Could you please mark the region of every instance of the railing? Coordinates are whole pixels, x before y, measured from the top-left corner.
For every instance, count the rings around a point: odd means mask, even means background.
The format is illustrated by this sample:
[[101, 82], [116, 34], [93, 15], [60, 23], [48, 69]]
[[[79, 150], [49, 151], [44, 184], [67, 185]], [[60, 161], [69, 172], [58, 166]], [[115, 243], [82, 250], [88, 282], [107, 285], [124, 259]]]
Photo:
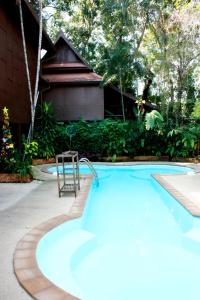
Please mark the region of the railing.
[[99, 185], [99, 180], [98, 175], [95, 169], [90, 161], [86, 158], [81, 158], [79, 161], [80, 164], [86, 164], [90, 170], [91, 172], [94, 176], [98, 185]]

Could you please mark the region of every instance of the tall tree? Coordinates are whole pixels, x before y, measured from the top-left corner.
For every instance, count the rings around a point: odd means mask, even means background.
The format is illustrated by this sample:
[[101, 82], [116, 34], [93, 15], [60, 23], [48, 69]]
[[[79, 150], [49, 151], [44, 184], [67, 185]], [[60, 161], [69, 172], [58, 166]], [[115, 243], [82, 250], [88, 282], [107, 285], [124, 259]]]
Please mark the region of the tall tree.
[[196, 1], [174, 1], [173, 5], [165, 5], [162, 7], [157, 7], [157, 13], [153, 21], [149, 26], [149, 30], [146, 35], [145, 40], [145, 46], [148, 59], [156, 76], [157, 84], [157, 93], [163, 94], [165, 104], [168, 103], [167, 107], [172, 109], [177, 124], [181, 123], [185, 115], [185, 107], [187, 107], [187, 96], [190, 82], [189, 78], [193, 77], [197, 68], [199, 63], [200, 51], [199, 40], [200, 28], [199, 24], [200, 14], [199, 6]]
[[[111, 83], [117, 85], [121, 90], [137, 94], [137, 90], [141, 97], [147, 100], [153, 99], [160, 103], [163, 111], [167, 116], [172, 114], [178, 123], [191, 112], [187, 103], [191, 97], [190, 83], [195, 81], [193, 94], [196, 100], [197, 81], [199, 74], [199, 52], [200, 8], [197, 0], [100, 0], [43, 0], [47, 7], [53, 9], [50, 13], [46, 10], [45, 18], [48, 19], [47, 26], [52, 37], [55, 37], [57, 32], [62, 29], [88, 62], [94, 67], [97, 72], [103, 76], [105, 83]], [[143, 85], [143, 90], [136, 88]]]
[[21, 29], [23, 46], [24, 56], [26, 69], [26, 73], [28, 85], [29, 95], [30, 104], [31, 116], [31, 121], [30, 128], [28, 136], [28, 141], [32, 141], [31, 140], [33, 136], [34, 125], [36, 108], [38, 99], [39, 91], [38, 87], [39, 81], [40, 65], [41, 59], [41, 55], [42, 35], [43, 28], [42, 23], [42, 0], [38, 0], [39, 22], [39, 28], [38, 45], [38, 49], [37, 62], [36, 71], [35, 84], [34, 91], [33, 93], [32, 87], [32, 83], [30, 77], [30, 72], [28, 58], [27, 46], [26, 45], [25, 31], [23, 19], [22, 1], [20, 0], [19, 1], [19, 7], [20, 17]]

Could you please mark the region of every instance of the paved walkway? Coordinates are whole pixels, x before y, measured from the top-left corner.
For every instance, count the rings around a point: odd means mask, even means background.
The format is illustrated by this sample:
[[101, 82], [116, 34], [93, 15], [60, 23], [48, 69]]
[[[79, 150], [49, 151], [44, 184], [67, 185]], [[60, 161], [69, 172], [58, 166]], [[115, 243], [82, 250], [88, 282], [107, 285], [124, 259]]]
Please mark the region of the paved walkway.
[[[32, 299], [20, 286], [13, 272], [13, 255], [17, 242], [27, 233], [33, 228], [43, 222], [58, 215], [68, 213], [74, 199], [74, 196], [66, 196], [59, 198], [57, 192], [56, 177], [53, 175], [45, 174], [36, 169], [37, 177], [44, 181], [33, 181], [32, 183], [22, 184], [0, 184], [0, 268], [0, 300], [28, 300]], [[162, 176], [179, 191], [187, 197], [191, 198], [200, 203], [200, 174], [195, 175], [169, 176]]]

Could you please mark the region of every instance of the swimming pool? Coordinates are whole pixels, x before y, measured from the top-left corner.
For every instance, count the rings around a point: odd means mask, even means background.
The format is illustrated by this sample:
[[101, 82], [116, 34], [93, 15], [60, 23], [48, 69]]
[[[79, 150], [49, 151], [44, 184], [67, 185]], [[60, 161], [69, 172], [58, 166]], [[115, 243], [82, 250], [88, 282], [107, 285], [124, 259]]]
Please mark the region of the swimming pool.
[[[45, 276], [55, 284], [73, 295], [83, 300], [180, 300], [195, 300], [199, 294], [200, 276], [200, 219], [192, 216], [170, 195], [154, 180], [151, 174], [173, 174], [192, 171], [188, 168], [164, 165], [110, 166], [95, 165], [97, 171], [100, 175], [100, 183], [98, 187], [93, 181], [86, 207], [82, 218], [67, 222], [54, 229], [44, 236], [37, 247], [37, 261], [40, 269]], [[83, 166], [82, 173], [87, 170]]]

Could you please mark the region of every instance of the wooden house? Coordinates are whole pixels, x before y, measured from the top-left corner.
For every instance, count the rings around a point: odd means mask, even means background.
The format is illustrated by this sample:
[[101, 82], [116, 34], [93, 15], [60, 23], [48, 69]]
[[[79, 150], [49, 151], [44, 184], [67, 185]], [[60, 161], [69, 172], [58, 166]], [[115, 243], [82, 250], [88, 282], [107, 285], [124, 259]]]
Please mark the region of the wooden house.
[[[80, 55], [77, 51], [61, 32], [55, 44], [56, 54], [52, 57], [48, 51], [43, 60], [42, 69], [42, 80], [46, 83], [46, 87], [42, 93], [42, 100], [51, 102], [52, 103], [58, 120], [63, 121], [79, 120], [81, 117], [87, 120], [100, 120], [108, 117], [112, 118], [112, 117], [121, 119], [123, 118], [122, 107], [122, 98], [124, 105], [124, 110], [126, 119], [134, 119], [135, 115], [134, 111], [137, 107], [134, 97], [128, 93], [121, 93], [120, 89], [112, 85], [103, 86], [102, 77], [96, 74], [94, 71]], [[150, 111], [156, 107], [149, 103], [144, 104], [145, 111]]]
[[[126, 120], [131, 120], [135, 119], [137, 111], [137, 106], [135, 97], [130, 93], [123, 92], [122, 94], [121, 90], [117, 87], [112, 85], [109, 85], [104, 87], [104, 117], [107, 118], [117, 118], [122, 119], [123, 117], [122, 102], [123, 101], [124, 108], [124, 112]], [[148, 102], [144, 102], [143, 107], [145, 112], [150, 112], [151, 110], [158, 109], [157, 106]]]
[[102, 78], [94, 72], [92, 68], [89, 66], [66, 38], [62, 32], [58, 38], [55, 44], [56, 53], [52, 58], [47, 51], [47, 53], [43, 59], [42, 70], [42, 79], [47, 82], [47, 87], [42, 93], [42, 100], [48, 101], [52, 102], [57, 119], [63, 121], [78, 120], [82, 117], [86, 120], [100, 120], [104, 118], [104, 90], [101, 86]]
[[[103, 87], [102, 82], [102, 77], [95, 73], [94, 71], [80, 55], [62, 33], [59, 36], [57, 41], [54, 46], [47, 34], [43, 29], [42, 48], [48, 51], [47, 52], [42, 62], [41, 79], [41, 100], [52, 101], [55, 110], [57, 119], [61, 121], [79, 120], [82, 116], [85, 120], [101, 120], [105, 117], [115, 116], [120, 118], [122, 117], [121, 102], [121, 94], [119, 89], [111, 86]], [[18, 0], [0, 0], [0, 111], [5, 105], [9, 108], [11, 121], [14, 135], [20, 136], [22, 131], [28, 127], [30, 120], [30, 106], [28, 88], [25, 67], [21, 31]], [[29, 3], [25, 0], [21, 0], [23, 13], [25, 33], [31, 77], [32, 87], [34, 87], [37, 55], [39, 23], [38, 19]], [[134, 106], [136, 106], [134, 98], [130, 95], [123, 93], [126, 118], [133, 118], [132, 112]], [[147, 109], [152, 109], [149, 105]], [[0, 112], [0, 122], [2, 115]]]
[[[13, 126], [14, 133], [21, 131], [21, 127], [25, 127], [30, 121], [30, 108], [28, 88], [25, 67], [21, 31], [19, 9], [18, 4], [16, 0], [1, 0], [0, 3], [0, 110], [1, 110], [0, 114], [2, 117], [2, 109], [5, 105], [9, 108], [10, 114], [10, 120]], [[38, 38], [39, 27], [38, 20], [33, 10], [26, 0], [22, 0], [22, 6], [24, 22], [25, 34], [27, 46], [30, 71], [31, 75], [32, 87], [34, 86], [36, 67], [37, 56]], [[45, 31], [43, 31], [43, 37], [42, 48], [53, 54], [54, 52], [54, 47], [50, 39]]]

